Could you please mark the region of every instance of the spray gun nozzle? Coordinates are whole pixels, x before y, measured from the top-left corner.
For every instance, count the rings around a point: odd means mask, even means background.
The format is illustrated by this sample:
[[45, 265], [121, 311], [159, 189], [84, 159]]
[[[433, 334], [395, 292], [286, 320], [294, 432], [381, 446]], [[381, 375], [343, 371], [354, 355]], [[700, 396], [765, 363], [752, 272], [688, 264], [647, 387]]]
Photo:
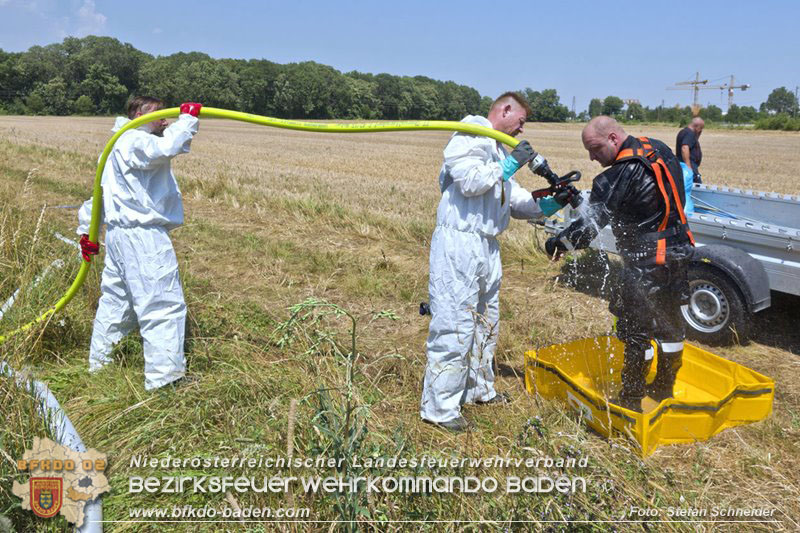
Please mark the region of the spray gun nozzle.
[[535, 157], [529, 162], [529, 167], [532, 172], [544, 178], [552, 185], [554, 185], [558, 182], [559, 178], [550, 168], [546, 159], [541, 154], [537, 153]]

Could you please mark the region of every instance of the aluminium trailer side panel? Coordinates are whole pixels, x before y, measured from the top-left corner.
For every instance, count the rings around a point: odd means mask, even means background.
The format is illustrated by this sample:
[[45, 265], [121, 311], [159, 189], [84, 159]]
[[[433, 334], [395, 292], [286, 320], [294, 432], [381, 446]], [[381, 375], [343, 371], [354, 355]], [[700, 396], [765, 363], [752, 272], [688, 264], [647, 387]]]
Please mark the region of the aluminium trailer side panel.
[[729, 213], [742, 220], [758, 221], [785, 228], [800, 228], [800, 196], [790, 195], [781, 195], [776, 193], [746, 190], [711, 185], [695, 184], [692, 191], [692, 199], [701, 206], [708, 206], [721, 213]]
[[689, 216], [690, 226], [701, 244], [724, 244], [742, 249], [761, 263], [767, 274], [771, 289], [800, 296], [800, 196], [773, 193], [696, 184], [691, 193], [698, 211]]
[[693, 213], [689, 218], [690, 227], [699, 246], [715, 244], [725, 245], [741, 249], [762, 264], [769, 280], [770, 289], [777, 291], [800, 296], [800, 231], [796, 230], [794, 235], [784, 232], [782, 228], [739, 221], [713, 215]]

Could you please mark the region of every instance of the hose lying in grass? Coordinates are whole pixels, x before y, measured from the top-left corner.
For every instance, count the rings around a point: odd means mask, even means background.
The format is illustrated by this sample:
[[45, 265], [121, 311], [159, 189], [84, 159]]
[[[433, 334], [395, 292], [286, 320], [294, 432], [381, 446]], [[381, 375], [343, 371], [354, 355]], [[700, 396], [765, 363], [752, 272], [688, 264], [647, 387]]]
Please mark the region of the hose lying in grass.
[[[27, 391], [35, 398], [38, 410], [42, 416], [49, 424], [52, 435], [58, 443], [80, 453], [85, 452], [87, 449], [72, 423], [49, 388], [42, 382], [29, 379], [13, 369], [6, 361], [0, 360], [0, 375], [13, 379], [18, 387]], [[92, 501], [87, 502], [84, 508], [85, 517], [83, 525], [75, 530], [81, 533], [102, 533], [102, 508], [101, 497]], [[53, 268], [59, 269], [64, 266], [64, 260], [57, 259], [47, 266], [41, 274], [35, 278], [31, 286], [35, 287], [50, 273]], [[0, 310], [0, 318], [11, 309], [21, 289], [19, 287], [4, 304]], [[56, 233], [56, 237], [74, 245], [74, 242]]]
[[[4, 361], [0, 360], [0, 375], [14, 379], [18, 387], [27, 391], [36, 399], [38, 409], [44, 419], [49, 422], [52, 434], [58, 444], [65, 446], [76, 452], [82, 453], [88, 450], [81, 439], [74, 426], [61, 407], [58, 401], [46, 385], [42, 382], [28, 379], [16, 372]], [[85, 516], [83, 525], [75, 530], [81, 533], [102, 533], [102, 506], [101, 497], [97, 497], [95, 500], [86, 502], [84, 509]]]
[[[35, 288], [45, 277], [47, 277], [53, 268], [60, 269], [65, 265], [64, 261], [60, 259], [56, 259], [42, 271], [42, 273], [35, 278], [31, 285], [31, 288]], [[0, 307], [0, 320], [2, 320], [3, 316], [8, 312], [15, 302], [21, 291], [21, 287], [16, 289], [8, 299]]]
[[[280, 119], [209, 107], [201, 107], [200, 118], [221, 118], [286, 129], [325, 133], [359, 133], [426, 130], [453, 131], [485, 136], [514, 148], [521, 141], [494, 129], [477, 125], [453, 121], [401, 121], [377, 123], [314, 123]], [[156, 111], [137, 118], [127, 123], [113, 135], [106, 145], [99, 160], [93, 187], [92, 206], [92, 215], [89, 231], [89, 239], [97, 243], [100, 227], [100, 218], [102, 197], [101, 180], [105, 164], [116, 141], [126, 131], [156, 120], [178, 117], [179, 107]], [[40, 316], [15, 330], [0, 336], [0, 344], [4, 343], [9, 337], [28, 330], [38, 324], [46, 322], [69, 303], [83, 284], [90, 268], [90, 262], [84, 262], [72, 284], [62, 298]]]

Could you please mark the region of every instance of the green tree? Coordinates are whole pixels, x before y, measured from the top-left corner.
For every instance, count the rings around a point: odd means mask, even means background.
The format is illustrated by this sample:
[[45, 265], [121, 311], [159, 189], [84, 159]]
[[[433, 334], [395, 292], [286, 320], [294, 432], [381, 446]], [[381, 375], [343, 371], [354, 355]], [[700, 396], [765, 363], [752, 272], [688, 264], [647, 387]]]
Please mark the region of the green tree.
[[[445, 120], [460, 120], [465, 116], [471, 112], [470, 104], [464, 96], [464, 94], [461, 90], [461, 86], [452, 81], [448, 81], [440, 86], [440, 98], [442, 102], [443, 114], [441, 118]], [[401, 115], [401, 119], [406, 115]]]
[[241, 61], [237, 70], [240, 82], [240, 100], [243, 111], [263, 115], [275, 115], [274, 100], [275, 80], [280, 69], [280, 65], [266, 60], [252, 60], [247, 62]]
[[714, 105], [710, 105], [706, 107], [701, 109], [699, 115], [702, 118], [706, 121], [713, 122], [720, 122], [722, 119], [722, 109]]
[[546, 89], [540, 92], [527, 88], [522, 92], [533, 110], [527, 120], [539, 122], [565, 122], [569, 116], [569, 111], [567, 107], [561, 104], [556, 89]]
[[620, 114], [625, 104], [621, 98], [614, 96], [608, 96], [603, 100], [602, 114], [609, 116], [616, 116]]
[[[175, 77], [178, 100], [182, 101], [195, 101], [210, 106], [232, 109], [237, 109], [239, 105], [238, 88], [238, 76], [228, 67], [222, 63], [211, 60], [207, 60], [189, 63], [185, 63], [178, 68]], [[179, 104], [176, 100], [175, 105]]]
[[179, 74], [180, 69], [186, 65], [199, 63], [204, 66], [215, 61], [206, 54], [198, 52], [181, 52], [164, 57], [159, 57], [144, 63], [140, 68], [138, 80], [138, 94], [153, 96], [162, 99], [168, 107], [173, 107], [185, 101], [186, 92], [192, 93], [191, 82], [187, 77], [193, 77], [197, 74], [195, 69], [189, 67]]
[[180, 104], [179, 84], [176, 75], [174, 64], [169, 58], [158, 58], [143, 65], [139, 73], [139, 93], [143, 95], [148, 95], [162, 99], [168, 107], [171, 107]]
[[629, 121], [641, 121], [645, 120], [645, 111], [641, 104], [633, 102], [635, 103], [628, 104], [627, 108], [625, 112], [625, 119]]
[[15, 98], [9, 103], [5, 104], [5, 107], [8, 114], [13, 115], [23, 115], [29, 112], [25, 102], [22, 98]]
[[[374, 81], [377, 85], [376, 90], [376, 95], [380, 102], [382, 118], [387, 119], [398, 119], [407, 115], [409, 109], [414, 101], [401, 82], [399, 77], [384, 73], [374, 76]], [[439, 85], [440, 100], [443, 102], [443, 107], [447, 104], [447, 100], [453, 97], [450, 91]]]
[[[481, 96], [478, 91], [470, 87], [463, 85], [458, 85], [466, 110], [467, 114], [476, 114], [479, 112], [481, 104]], [[455, 117], [459, 119], [464, 117]]]
[[119, 112], [123, 109], [128, 92], [125, 86], [120, 83], [115, 76], [111, 74], [103, 64], [98, 63], [90, 66], [85, 79], [80, 84], [80, 91], [86, 96], [90, 97], [93, 104], [99, 113], [104, 114]]
[[313, 62], [286, 64], [276, 78], [274, 99], [276, 112], [279, 116], [298, 118], [329, 118], [346, 112], [340, 107], [343, 101], [347, 101], [349, 87], [342, 74], [331, 67]]
[[603, 114], [603, 101], [597, 98], [593, 98], [590, 102], [588, 109], [588, 113], [591, 119], [592, 118], [599, 116]]
[[435, 81], [429, 78], [421, 76], [417, 76], [411, 80], [411, 85], [413, 89], [411, 93], [412, 99], [412, 105], [407, 118], [414, 119], [419, 119], [434, 120], [441, 117], [442, 105]]
[[[183, 52], [155, 58], [113, 38], [89, 36], [83, 38], [67, 37], [62, 43], [31, 47], [27, 52], [7, 53], [0, 50], [0, 103], [6, 111], [66, 114], [74, 104], [76, 112], [86, 112], [89, 108], [83, 95], [91, 100], [95, 112], [106, 113], [121, 108], [126, 97], [133, 94], [150, 95], [163, 99], [168, 107], [173, 107], [186, 100], [197, 100], [207, 105], [240, 109], [254, 113], [280, 116], [309, 117], [461, 119], [465, 114], [486, 113], [492, 100], [483, 97], [472, 87], [422, 77], [399, 77], [384, 73], [376, 75], [354, 72], [344, 75], [331, 67], [311, 62], [281, 65], [265, 60], [214, 59], [201, 52]], [[538, 120], [562, 120], [563, 110], [553, 89], [539, 93], [542, 103], [537, 109], [549, 113]]]
[[488, 115], [489, 111], [494, 100], [488, 96], [482, 96], [480, 104], [478, 114], [485, 117]]
[[61, 46], [56, 44], [44, 46], [34, 46], [20, 55], [16, 67], [17, 80], [21, 90], [29, 92], [39, 84], [44, 84], [62, 73], [66, 57]]
[[44, 101], [39, 93], [35, 92], [26, 97], [25, 102], [26, 112], [29, 114], [38, 115], [44, 113], [45, 107]]
[[732, 103], [725, 118], [727, 122], [734, 124], [752, 123], [758, 118], [758, 112], [753, 106], [738, 106]]
[[377, 88], [377, 84], [373, 82], [362, 79], [345, 76], [345, 82], [350, 89], [346, 92], [349, 96], [349, 100], [347, 111], [343, 118], [358, 119], [377, 119], [380, 115], [380, 102], [375, 93]]
[[18, 68], [19, 56], [21, 54], [9, 53], [0, 50], [0, 102], [11, 102], [15, 99], [26, 94], [26, 89], [22, 83]]
[[70, 101], [67, 95], [67, 85], [63, 78], [56, 76], [47, 83], [37, 85], [32, 94], [38, 95], [44, 104], [44, 112], [48, 114], [61, 115], [67, 115], [70, 111]]
[[680, 123], [684, 112], [684, 110], [678, 106], [671, 107], [659, 106], [647, 113], [647, 120], [670, 123]]
[[[89, 35], [83, 38], [67, 37], [61, 45], [65, 53], [64, 76], [68, 84], [75, 90], [80, 90], [79, 85], [88, 76], [93, 65], [102, 65], [110, 75], [114, 77], [125, 89], [126, 95], [138, 93], [139, 70], [145, 63], [152, 60], [152, 56], [138, 50], [128, 43], [122, 43], [115, 38]], [[95, 103], [99, 105], [96, 99]]]
[[793, 113], [798, 103], [797, 99], [793, 93], [784, 87], [779, 87], [772, 91], [765, 102], [761, 106], [763, 111], [774, 113]]
[[660, 105], [654, 108], [645, 107], [645, 120], [652, 122], [660, 122], [665, 119], [663, 119], [664, 107]]
[[91, 98], [86, 95], [82, 95], [76, 99], [72, 106], [74, 113], [81, 115], [91, 115], [95, 113], [95, 108]]
[[681, 126], [687, 125], [692, 119], [695, 115], [691, 106], [686, 106], [679, 109]]
[[785, 130], [784, 131], [800, 131], [800, 119], [792, 117], [785, 113], [781, 113], [777, 114], [764, 116], [755, 121], [755, 129]]

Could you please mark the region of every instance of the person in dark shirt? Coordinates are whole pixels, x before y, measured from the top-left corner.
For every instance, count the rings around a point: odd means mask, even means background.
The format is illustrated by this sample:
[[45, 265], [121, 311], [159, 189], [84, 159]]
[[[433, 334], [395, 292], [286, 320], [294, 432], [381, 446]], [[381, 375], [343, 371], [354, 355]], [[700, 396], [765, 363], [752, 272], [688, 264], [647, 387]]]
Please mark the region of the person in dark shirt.
[[[643, 137], [638, 139], [628, 135], [613, 118], [602, 116], [591, 120], [582, 133], [582, 139], [591, 159], [608, 168], [594, 179], [588, 204], [581, 216], [563, 231], [546, 242], [546, 250], [555, 260], [568, 250], [586, 248], [604, 226], [610, 223], [623, 264], [620, 280], [614, 289], [609, 308], [618, 319], [616, 334], [625, 345], [621, 391], [613, 403], [641, 413], [641, 402], [645, 395], [659, 401], [673, 396], [674, 383], [682, 361], [685, 326], [679, 307], [689, 300], [688, 267], [693, 251], [693, 241], [682, 208], [684, 197], [683, 177], [677, 158], [663, 142]], [[645, 380], [655, 354], [650, 340], [655, 340], [658, 347], [657, 376], [648, 387]]]
[[688, 126], [683, 129], [678, 133], [676, 141], [676, 150], [675, 154], [683, 165], [691, 169], [694, 183], [702, 183], [699, 169], [702, 159], [702, 151], [700, 146], [699, 139], [704, 128], [704, 120], [699, 117], [694, 117]]

